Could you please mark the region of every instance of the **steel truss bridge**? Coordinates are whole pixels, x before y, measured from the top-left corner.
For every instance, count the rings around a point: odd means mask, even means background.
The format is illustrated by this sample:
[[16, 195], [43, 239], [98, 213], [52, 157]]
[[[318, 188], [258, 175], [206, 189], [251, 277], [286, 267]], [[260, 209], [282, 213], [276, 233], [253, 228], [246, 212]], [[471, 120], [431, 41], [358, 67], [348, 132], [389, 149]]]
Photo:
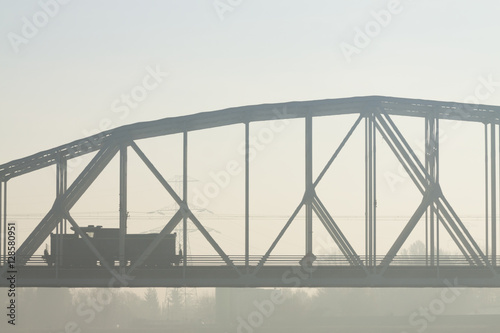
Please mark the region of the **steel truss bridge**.
[[[9, 266], [7, 262], [7, 186], [10, 179], [50, 166], [57, 167], [57, 194], [52, 207], [17, 250], [16, 257], [17, 286], [40, 287], [287, 287], [445, 287], [452, 284], [467, 287], [500, 287], [500, 271], [497, 258], [497, 150], [500, 146], [497, 130], [500, 120], [500, 107], [373, 96], [239, 107], [124, 126], [7, 163], [0, 166], [0, 213], [3, 229], [1, 244], [1, 286], [8, 286]], [[303, 119], [305, 126], [305, 187], [304, 196], [266, 252], [258, 256], [249, 254], [251, 218], [249, 212], [249, 133], [251, 123], [276, 119], [273, 110], [286, 108], [285, 119]], [[245, 236], [244, 253], [229, 256], [211, 236], [190, 206], [186, 195], [188, 182], [187, 165], [188, 140], [189, 132], [244, 123], [246, 143], [245, 168]], [[483, 123], [485, 144], [486, 246], [481, 248], [448, 201], [439, 184], [439, 123], [440, 119]], [[314, 190], [358, 126], [365, 129], [365, 231], [365, 254], [357, 253]], [[129, 265], [125, 260], [125, 239], [127, 224], [127, 154], [132, 151], [138, 155], [159, 182], [180, 207], [135, 263]], [[376, 171], [376, 132], [381, 136], [404, 168], [422, 195], [421, 202], [415, 202], [415, 211], [386, 254], [377, 254]], [[72, 208], [117, 153], [120, 157], [120, 174], [119, 261], [117, 265], [106, 260], [71, 215]], [[68, 222], [102, 263], [92, 269], [67, 268], [45, 265], [36, 252], [52, 232], [65, 233]], [[183, 133], [183, 197], [179, 196], [162, 174], [136, 144], [137, 140], [170, 135]], [[354, 123], [317, 178], [312, 177], [313, 122], [322, 116], [359, 115]], [[166, 235], [179, 225], [183, 228], [183, 259], [180, 265], [163, 269], [143, 268], [142, 264]], [[305, 207], [305, 249], [286, 256], [273, 255], [273, 250], [303, 207]], [[420, 160], [392, 119], [393, 116], [425, 118], [425, 161]], [[340, 256], [314, 256], [313, 251], [312, 222], [315, 213], [341, 252]], [[425, 213], [428, 218], [426, 224], [426, 254], [422, 256], [397, 256], [403, 244]], [[187, 256], [187, 220], [192, 222], [215, 250], [219, 256]], [[98, 152], [73, 183], [67, 184], [67, 161], [92, 152]], [[439, 254], [439, 226], [448, 234], [460, 250], [461, 256], [444, 256]]]

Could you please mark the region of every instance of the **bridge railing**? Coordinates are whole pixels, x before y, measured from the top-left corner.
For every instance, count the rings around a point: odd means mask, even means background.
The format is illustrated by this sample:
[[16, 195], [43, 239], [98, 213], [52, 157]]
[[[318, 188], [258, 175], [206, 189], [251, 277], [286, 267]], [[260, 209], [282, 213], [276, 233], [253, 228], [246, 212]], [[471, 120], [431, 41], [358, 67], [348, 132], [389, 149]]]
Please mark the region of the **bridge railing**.
[[14, 267], [17, 267], [17, 262], [21, 261], [21, 259], [27, 259], [27, 263], [31, 266], [45, 266], [47, 265], [46, 261], [42, 258], [42, 255], [34, 255], [30, 257], [28, 256], [20, 256], [16, 255], [13, 261], [10, 256], [6, 256], [2, 255], [1, 257], [0, 255], [0, 265], [4, 265], [6, 263], [10, 263], [14, 264]]
[[[429, 258], [424, 255], [399, 255], [394, 257], [391, 266], [430, 266], [431, 262]], [[187, 266], [223, 266], [227, 264], [217, 255], [188, 255], [187, 260]], [[298, 266], [303, 256], [299, 255], [273, 255], [268, 258], [265, 265], [270, 266]], [[350, 264], [343, 255], [317, 255], [314, 264], [316, 266], [350, 266]], [[443, 255], [439, 257], [439, 262], [436, 260], [433, 265], [452, 266], [469, 266], [469, 263], [463, 255]], [[42, 255], [33, 255], [26, 262], [26, 266], [48, 266]], [[229, 257], [236, 266], [245, 266], [245, 255], [235, 255]], [[249, 257], [249, 266], [257, 266], [263, 256], [253, 255]], [[8, 256], [0, 256], [0, 261], [1, 265], [8, 261]], [[381, 263], [384, 256], [377, 256], [376, 261], [376, 266]], [[366, 264], [367, 256], [360, 256], [359, 260]], [[16, 256], [16, 262], [21, 258]]]

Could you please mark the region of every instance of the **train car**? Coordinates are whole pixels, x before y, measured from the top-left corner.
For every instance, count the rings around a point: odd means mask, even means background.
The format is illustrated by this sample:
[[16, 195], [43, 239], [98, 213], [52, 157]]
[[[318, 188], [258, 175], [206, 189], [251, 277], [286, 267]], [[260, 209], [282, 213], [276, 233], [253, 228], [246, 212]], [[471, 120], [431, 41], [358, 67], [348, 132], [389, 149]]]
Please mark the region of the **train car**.
[[[49, 266], [58, 262], [61, 267], [84, 267], [103, 266], [97, 256], [93, 253], [80, 235], [75, 232], [72, 234], [51, 234], [51, 242], [50, 240], [51, 254], [46, 250], [44, 257]], [[87, 234], [92, 243], [110, 265], [114, 266], [119, 259], [119, 228], [104, 228], [100, 226], [89, 225], [88, 227], [82, 227], [81, 230]], [[141, 267], [167, 267], [179, 264], [182, 256], [176, 254], [175, 250], [176, 240], [176, 233], [166, 235], [144, 262], [142, 263]], [[149, 245], [158, 235], [158, 233], [150, 234], [127, 234], [125, 237], [125, 259], [128, 265], [133, 265], [139, 258]]]

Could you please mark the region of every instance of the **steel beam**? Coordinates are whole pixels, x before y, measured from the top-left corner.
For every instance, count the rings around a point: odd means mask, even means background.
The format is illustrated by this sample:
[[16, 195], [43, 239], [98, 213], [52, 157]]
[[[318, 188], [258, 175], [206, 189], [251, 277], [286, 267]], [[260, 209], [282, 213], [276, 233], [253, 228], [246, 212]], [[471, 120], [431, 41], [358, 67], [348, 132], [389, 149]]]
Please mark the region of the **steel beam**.
[[250, 179], [249, 146], [250, 146], [249, 142], [250, 132], [249, 124], [247, 121], [245, 124], [245, 265], [248, 271], [249, 265], [249, 255], [250, 249], [249, 251], [250, 235], [249, 237], [250, 229], [250, 223], [249, 219], [250, 211], [250, 202], [249, 204], [250, 196]]
[[488, 149], [488, 125], [486, 122], [484, 125], [484, 144], [485, 152], [484, 150], [485, 160], [485, 199], [485, 254], [488, 259], [489, 253], [489, 196], [489, 177], [488, 172], [489, 174], [488, 157], [489, 152]]
[[272, 252], [279, 242], [286, 231], [300, 211], [302, 207], [305, 203], [304, 199], [303, 199], [296, 208], [278, 235], [273, 242], [270, 247], [259, 262], [259, 263], [255, 269], [252, 273], [254, 276], [260, 270], [269, 257]]
[[[439, 176], [438, 169], [438, 141], [439, 143], [438, 134], [438, 120], [432, 115], [430, 115], [425, 118], [425, 166], [427, 179], [426, 182], [426, 186], [431, 186], [432, 184], [439, 183], [438, 176]], [[428, 237], [429, 241], [430, 259], [430, 265], [434, 266], [438, 258], [439, 245], [436, 245], [438, 242], [437, 232], [439, 227], [439, 219], [436, 218], [438, 213], [434, 202], [432, 203], [426, 213], [429, 218], [429, 233]]]
[[368, 96], [340, 99], [296, 102], [247, 106], [172, 118], [168, 118], [150, 122], [127, 125], [41, 152], [24, 158], [0, 165], [0, 179], [5, 180], [55, 164], [55, 156], [62, 154], [69, 159], [99, 150], [114, 140], [118, 141], [122, 136], [130, 134], [134, 140], [148, 138], [197, 130], [242, 123], [242, 119], [251, 122], [277, 119], [274, 110], [286, 108], [287, 112], [280, 114], [280, 119], [302, 118], [309, 114], [315, 117], [332, 115], [364, 113], [374, 107], [379, 107], [389, 114], [416, 117], [424, 117], [431, 112], [435, 113], [438, 118], [464, 121], [496, 123], [500, 123], [500, 110], [499, 106], [474, 105], [413, 99], [408, 99], [377, 96]]
[[365, 186], [364, 190], [365, 198], [365, 253], [365, 265], [370, 266], [370, 260], [371, 258], [369, 246], [369, 237], [368, 233], [369, 225], [368, 227], [369, 221], [368, 222], [369, 208], [369, 197], [368, 172], [369, 164], [368, 159], [369, 161], [368, 153], [369, 149], [368, 137], [369, 139], [368, 129], [369, 125], [368, 124], [368, 116], [365, 119], [365, 124], [364, 128], [365, 132], [364, 159], [365, 163]]
[[382, 275], [397, 254], [408, 237], [414, 229], [429, 205], [436, 200], [439, 195], [439, 190], [436, 186], [432, 186], [424, 195], [422, 200], [420, 204], [401, 233], [400, 234], [380, 264], [380, 269], [378, 273]]
[[196, 225], [198, 229], [215, 250], [228, 266], [233, 267], [239, 274], [239, 271], [232, 261], [212, 237], [209, 232], [208, 232], [197, 218], [191, 212], [190, 216], [190, 220]]
[[[423, 194], [424, 189], [428, 188], [427, 184], [427, 180], [431, 178], [417, 157], [388, 115], [386, 113], [384, 117], [378, 115], [377, 128], [389, 145], [399, 160], [400, 160], [412, 179]], [[438, 201], [437, 208], [439, 211], [443, 210], [443, 223], [448, 223], [455, 233], [457, 237], [453, 239], [459, 239], [477, 265], [489, 264], [477, 244], [447, 201], [441, 192], [439, 197], [444, 203]], [[415, 173], [412, 176], [411, 172]]]
[[364, 116], [360, 115], [350, 129], [342, 141], [339, 146], [333, 154], [317, 178], [314, 183], [314, 189], [317, 186], [332, 164], [337, 157], [340, 153], [351, 136], [363, 118], [363, 117]]
[[[56, 193], [55, 200], [57, 201], [66, 191], [67, 166], [65, 158], [58, 156], [56, 166]], [[59, 271], [59, 267], [64, 254], [63, 240], [62, 237], [59, 237], [55, 245], [56, 246], [55, 251], [55, 260], [56, 278], [58, 278]], [[56, 227], [56, 235], [62, 235], [66, 233], [66, 219], [61, 217]]]
[[92, 242], [87, 234], [81, 230], [79, 226], [69, 213], [67, 211], [64, 215], [66, 219], [70, 222], [75, 231], [83, 240], [88, 247], [100, 261], [101, 265], [105, 267], [114, 277], [119, 279], [120, 277], [118, 274], [107, 261], [105, 258], [95, 246]]
[[496, 255], [497, 257], [496, 248], [496, 206], [497, 208], [496, 195], [497, 191], [496, 186], [497, 183], [496, 178], [497, 167], [496, 158], [496, 126], [493, 122], [491, 125], [490, 123], [491, 142], [490, 146], [491, 150], [491, 164], [490, 168], [491, 176], [491, 261], [493, 266], [496, 266]]
[[305, 234], [306, 235], [305, 242], [305, 256], [313, 254], [312, 235], [313, 231], [312, 222], [312, 208], [313, 190], [312, 167], [312, 117], [308, 115], [305, 119], [305, 203], [306, 207]]
[[[299, 212], [304, 204], [306, 203], [307, 193], [306, 193], [303, 198], [287, 221], [282, 229], [276, 238], [273, 242], [268, 250], [264, 255], [255, 269], [252, 274], [255, 275], [261, 269], [280, 240]], [[314, 190], [328, 170], [343, 148], [348, 140], [352, 135], [354, 131], [364, 117], [361, 114], [357, 119], [344, 138], [341, 143], [327, 163], [320, 174], [316, 180], [313, 184], [313, 194]]]
[[375, 118], [374, 114], [369, 114], [365, 119], [365, 254], [366, 252], [365, 263], [368, 266], [376, 266], [376, 261], [376, 209], [376, 161], [375, 157], [376, 153], [376, 137]]
[[[125, 243], [127, 231], [127, 219], [128, 215], [127, 202], [127, 158], [127, 145], [122, 145], [120, 148], [120, 170], [119, 174], [120, 180], [120, 195], [119, 210], [120, 214], [119, 227], [119, 260], [120, 272], [124, 273], [127, 263], [125, 257]], [[109, 263], [113, 266], [115, 263]]]
[[[405, 155], [400, 152], [404, 149], [402, 145], [398, 145], [393, 141], [394, 135], [391, 138], [388, 133], [391, 131], [388, 124], [382, 121], [385, 126], [380, 126], [377, 122], [377, 128], [382, 135], [382, 136], [405, 169], [410, 176], [410, 177], [420, 191], [424, 194], [426, 192], [423, 192], [427, 185], [424, 183], [419, 183], [419, 179], [430, 179], [430, 177], [427, 173], [427, 171], [424, 172], [424, 176], [417, 177], [419, 170], [414, 164], [416, 163], [420, 163], [417, 158], [416, 162], [412, 162], [409, 160], [410, 156], [415, 156], [415, 154], [409, 154], [412, 152], [407, 152]], [[460, 242], [459, 237], [463, 240], [464, 239], [460, 231], [457, 231], [457, 235], [453, 234], [452, 228], [454, 224], [449, 227], [445, 225], [451, 218], [451, 214], [446, 214], [447, 220], [442, 220], [442, 222], [448, 232], [466, 258], [469, 258], [469, 255]], [[403, 137], [399, 132], [399, 137], [403, 142], [404, 146], [408, 149], [411, 149]], [[473, 251], [470, 246], [468, 250]], [[391, 122], [394, 128], [396, 126]]]
[[354, 266], [363, 266], [363, 263], [359, 256], [351, 245], [338, 226], [335, 221], [331, 216], [326, 208], [316, 194], [313, 201], [313, 207], [315, 212], [320, 220], [323, 224], [330, 235], [346, 258], [349, 263]]
[[131, 146], [136, 152], [141, 159], [164, 187], [177, 203], [180, 207], [179, 211], [184, 215], [187, 215], [192, 222], [196, 225], [198, 229], [226, 263], [229, 266], [236, 268], [230, 259], [210, 235], [194, 215], [187, 205], [183, 201], [168, 183], [161, 174], [135, 143], [132, 141]]
[[[56, 280], [45, 267], [35, 266], [26, 267], [18, 277], [17, 287], [38, 287], [107, 288], [112, 287], [116, 288], [173, 287], [231, 287], [246, 288], [250, 287], [265, 288], [323, 288], [327, 287], [340, 288], [443, 288], [475, 288], [500, 288], [500, 280], [492, 277], [488, 268], [471, 267], [441, 266], [440, 276], [436, 275], [435, 268], [431, 267], [400, 266], [388, 268], [383, 276], [371, 275], [367, 276], [359, 267], [343, 266], [316, 266], [313, 274], [295, 284], [294, 277], [302, 275], [300, 266], [285, 266], [267, 266], [262, 269], [257, 276], [250, 276], [243, 278], [234, 275], [234, 271], [228, 267], [206, 266], [188, 266], [186, 278], [182, 277], [182, 267], [174, 267], [164, 270], [156, 270], [145, 268], [136, 269], [133, 274], [133, 279], [129, 278], [122, 283], [115, 283], [110, 286], [110, 277], [107, 271], [98, 267], [94, 269], [72, 269], [65, 272], [64, 278]], [[0, 287], [8, 287], [9, 280], [0, 279]]]
[[4, 187], [6, 182], [1, 182], [0, 180], [0, 235], [1, 233], [0, 240], [0, 264], [3, 265], [5, 264], [6, 256], [6, 226], [2, 222], [4, 219], [2, 213], [4, 210], [6, 205], [5, 205], [3, 200], [2, 199]]
[[118, 150], [117, 146], [108, 146], [97, 153], [97, 154], [72, 184], [66, 192], [55, 201], [52, 208], [18, 249], [19, 260], [18, 264], [23, 265], [33, 254], [54, 229], [59, 221], [63, 216], [63, 212], [68, 211], [78, 200], [98, 176], [115, 155]]
[[7, 188], [7, 181], [4, 181], [4, 186], [3, 205], [4, 207], [3, 212], [4, 232], [4, 263], [7, 262], [7, 214], [7, 193], [8, 195]]
[[4, 182], [0, 181], [0, 266], [4, 264], [3, 254], [4, 254], [3, 246], [4, 242], [3, 235], [4, 233], [2, 224], [2, 213], [3, 203], [2, 199], [3, 183]]
[[[188, 206], [188, 132], [184, 132], [183, 137], [183, 201], [185, 205]], [[183, 273], [184, 275], [187, 265], [187, 241], [188, 243], [187, 234], [188, 230], [187, 225], [187, 216], [183, 215], [183, 255], [182, 259], [183, 265]]]
[[151, 162], [137, 145], [134, 141], [130, 145], [140, 158], [146, 165], [157, 179], [162, 185], [179, 206], [181, 210], [186, 211], [184, 212], [189, 212], [189, 208], [187, 206], [180, 197], [170, 185], [156, 168]]
[[180, 208], [163, 228], [159, 234], [155, 238], [147, 247], [137, 260], [132, 263], [130, 267], [127, 271], [127, 275], [130, 275], [136, 268], [140, 267], [143, 263], [160, 243], [166, 236], [172, 232], [182, 219], [184, 214]]

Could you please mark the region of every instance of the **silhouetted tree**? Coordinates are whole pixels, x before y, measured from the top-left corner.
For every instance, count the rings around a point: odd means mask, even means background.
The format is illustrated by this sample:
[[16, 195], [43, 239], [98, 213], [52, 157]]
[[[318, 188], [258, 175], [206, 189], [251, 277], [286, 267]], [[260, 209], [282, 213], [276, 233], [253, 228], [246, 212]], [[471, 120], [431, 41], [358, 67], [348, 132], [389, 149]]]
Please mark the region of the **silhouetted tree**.
[[145, 308], [146, 308], [148, 313], [148, 317], [151, 319], [158, 319], [160, 314], [160, 305], [157, 292], [155, 288], [148, 288], [146, 291], [144, 298]]

